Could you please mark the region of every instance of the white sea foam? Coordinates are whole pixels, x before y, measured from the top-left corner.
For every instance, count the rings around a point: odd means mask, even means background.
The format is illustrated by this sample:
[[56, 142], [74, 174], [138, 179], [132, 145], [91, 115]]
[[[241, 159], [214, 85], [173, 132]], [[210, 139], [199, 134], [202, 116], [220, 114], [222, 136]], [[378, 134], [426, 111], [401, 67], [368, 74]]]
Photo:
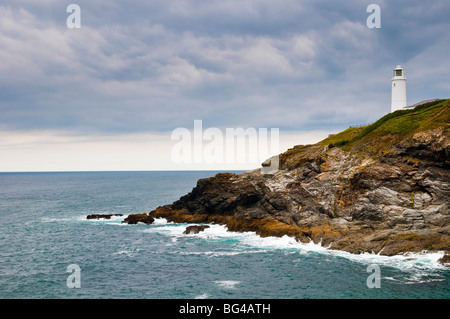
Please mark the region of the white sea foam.
[[153, 221], [152, 225], [160, 225], [173, 224], [173, 222], [168, 223], [167, 219], [163, 218], [155, 218], [154, 223]]
[[206, 299], [210, 296], [206, 293], [203, 294], [195, 297], [194, 299]]
[[267, 250], [237, 250], [235, 251], [183, 251], [177, 252], [178, 254], [183, 255], [203, 255], [211, 257], [230, 256], [234, 256], [243, 254], [262, 253], [267, 252]]
[[374, 263], [385, 266], [396, 268], [401, 270], [420, 269], [424, 270], [429, 269], [445, 269], [445, 266], [437, 261], [444, 255], [444, 252], [433, 252], [409, 253], [401, 255], [388, 256], [372, 253], [353, 254], [345, 251], [335, 250], [329, 248], [313, 242], [305, 243], [297, 242], [294, 238], [286, 236], [280, 237], [268, 237], [262, 238], [254, 233], [250, 234], [244, 233], [243, 243], [260, 248], [264, 248], [298, 250], [300, 254], [309, 253], [316, 253], [343, 258], [368, 265]]
[[184, 226], [180, 224], [172, 224], [174, 225], [166, 224], [158, 224], [160, 225], [151, 224], [150, 227], [140, 230], [144, 233], [158, 233], [166, 235], [170, 237], [175, 237], [183, 235], [186, 226], [182, 227]]
[[372, 253], [352, 254], [347, 252], [334, 250], [329, 249], [328, 253], [336, 256], [345, 258], [368, 265], [371, 264], [377, 264], [381, 266], [390, 267], [405, 271], [413, 271], [416, 273], [421, 273], [430, 270], [445, 269], [447, 268], [437, 261], [444, 256], [444, 252], [426, 252], [426, 251], [419, 253], [407, 253], [400, 255], [388, 256]]
[[118, 216], [113, 216], [112, 215], [110, 219], [87, 219], [87, 214], [79, 214], [81, 215], [76, 215], [69, 217], [49, 217], [45, 216], [41, 218], [41, 222], [47, 223], [56, 222], [87, 222], [106, 223], [119, 223], [124, 220], [127, 216], [128, 215]]
[[118, 252], [113, 253], [113, 255], [125, 255], [129, 257], [133, 257], [132, 256], [134, 252], [133, 251], [124, 249], [125, 250], [116, 251]]
[[240, 284], [240, 281], [226, 280], [222, 281], [214, 281], [217, 285], [225, 289], [236, 289], [236, 285]]
[[197, 234], [191, 234], [187, 235], [183, 234], [188, 224], [167, 223], [166, 219], [156, 219], [154, 224], [142, 232], [156, 232], [164, 234], [171, 237], [172, 242], [176, 242], [180, 237], [187, 236], [194, 238], [209, 240], [235, 240], [238, 244], [236, 251], [224, 252], [201, 252], [201, 254], [212, 256], [221, 256], [255, 252], [263, 252], [273, 250], [284, 250], [302, 255], [308, 255], [312, 253], [321, 254], [339, 258], [344, 258], [353, 261], [365, 264], [376, 264], [383, 266], [391, 267], [406, 271], [411, 270], [415, 271], [420, 270], [445, 269], [446, 267], [437, 261], [444, 255], [444, 252], [434, 252], [410, 253], [402, 255], [388, 256], [372, 253], [353, 254], [348, 252], [338, 250], [334, 250], [315, 242], [302, 243], [295, 240], [295, 238], [287, 236], [277, 237], [262, 237], [253, 232], [230, 232], [224, 225], [209, 224], [210, 227]]

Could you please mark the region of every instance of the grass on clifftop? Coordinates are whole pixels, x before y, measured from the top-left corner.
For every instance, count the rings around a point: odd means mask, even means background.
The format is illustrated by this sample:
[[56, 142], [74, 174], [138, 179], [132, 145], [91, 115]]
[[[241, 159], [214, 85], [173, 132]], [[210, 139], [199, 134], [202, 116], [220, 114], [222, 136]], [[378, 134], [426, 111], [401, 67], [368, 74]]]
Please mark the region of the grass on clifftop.
[[[340, 147], [345, 150], [349, 151], [356, 148], [366, 147], [370, 144], [379, 144], [376, 148], [377, 152], [382, 148], [382, 144], [390, 144], [395, 143], [399, 139], [418, 132], [446, 126], [450, 123], [450, 99], [444, 99], [430, 102], [420, 105], [413, 109], [400, 110], [387, 114], [369, 126], [351, 128], [330, 137], [322, 141], [322, 145], [332, 147]], [[366, 151], [372, 151], [369, 147]]]
[[346, 151], [365, 156], [376, 156], [390, 153], [393, 148], [404, 139], [418, 132], [431, 130], [437, 128], [448, 128], [450, 124], [450, 99], [429, 102], [418, 106], [413, 109], [400, 110], [387, 114], [375, 122], [369, 125], [360, 127], [351, 127], [337, 134], [331, 135], [327, 138], [316, 144], [310, 145], [297, 145], [280, 154], [280, 165], [284, 168], [294, 168], [309, 162], [319, 160], [319, 162], [325, 148], [329, 148], [338, 147]]

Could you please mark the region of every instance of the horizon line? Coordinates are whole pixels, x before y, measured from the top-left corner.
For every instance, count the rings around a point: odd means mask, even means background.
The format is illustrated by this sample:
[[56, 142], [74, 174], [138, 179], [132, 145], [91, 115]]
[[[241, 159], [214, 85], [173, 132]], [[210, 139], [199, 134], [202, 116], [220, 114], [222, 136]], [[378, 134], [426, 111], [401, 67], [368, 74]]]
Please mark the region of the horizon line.
[[70, 171], [72, 170], [50, 171], [0, 171], [0, 174], [19, 173], [76, 173], [96, 173], [119, 172], [207, 172], [209, 171], [214, 172], [216, 171], [223, 172], [230, 171], [228, 172], [241, 171], [243, 172], [252, 170], [254, 169], [245, 170], [247, 169], [234, 169], [230, 170], [224, 169], [203, 169], [205, 170], [197, 169], [172, 170], [170, 169], [156, 169], [154, 170], [80, 170], [76, 170]]

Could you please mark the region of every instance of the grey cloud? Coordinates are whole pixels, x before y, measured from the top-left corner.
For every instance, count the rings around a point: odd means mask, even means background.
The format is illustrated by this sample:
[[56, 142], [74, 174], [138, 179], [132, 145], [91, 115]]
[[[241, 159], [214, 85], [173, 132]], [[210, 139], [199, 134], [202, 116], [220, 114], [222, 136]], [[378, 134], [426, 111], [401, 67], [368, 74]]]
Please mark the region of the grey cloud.
[[[449, 8], [445, 1], [431, 1], [431, 5], [416, 1], [382, 2], [382, 29], [367, 29], [365, 8], [371, 1], [347, 1], [338, 3], [326, 1], [181, 1], [77, 1], [82, 9], [82, 29], [69, 31], [65, 26], [65, 6], [59, 1], [46, 0], [38, 4], [32, 1], [4, 1], [0, 8], [0, 124], [19, 129], [70, 129], [82, 132], [99, 132], [169, 131], [180, 126], [191, 127], [194, 119], [204, 119], [205, 125], [221, 127], [229, 126], [279, 127], [283, 129], [329, 129], [369, 121], [389, 111], [390, 79], [392, 69], [397, 64], [406, 64], [412, 87], [430, 82], [422, 74], [428, 74], [427, 63], [447, 65], [448, 39], [448, 22], [442, 11]], [[412, 92], [412, 99], [433, 98], [448, 91], [447, 67], [432, 73], [441, 80], [440, 86], [428, 86], [427, 90]]]

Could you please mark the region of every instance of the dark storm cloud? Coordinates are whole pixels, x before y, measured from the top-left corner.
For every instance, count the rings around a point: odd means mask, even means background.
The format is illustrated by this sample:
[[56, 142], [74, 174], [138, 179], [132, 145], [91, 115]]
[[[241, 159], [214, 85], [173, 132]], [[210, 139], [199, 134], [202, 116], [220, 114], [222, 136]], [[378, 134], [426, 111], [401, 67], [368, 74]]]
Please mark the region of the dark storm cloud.
[[[448, 73], [449, 25], [446, 14], [450, 8], [448, 1], [378, 1], [381, 8], [381, 29], [370, 29], [366, 27], [367, 5], [375, 1], [256, 1], [74, 1], [81, 6], [82, 29], [66, 29], [66, 7], [69, 3], [48, 0], [44, 1], [0, 1], [0, 126], [15, 129], [65, 129], [86, 134], [90, 132], [108, 132], [169, 131], [180, 126], [191, 127], [194, 119], [203, 119], [206, 126], [229, 127], [245, 126], [262, 127], [277, 127], [288, 130], [332, 129], [372, 121], [390, 110], [390, 71], [398, 64], [404, 65], [407, 72], [410, 102], [437, 97], [445, 98], [449, 88]], [[430, 85], [430, 78], [437, 81], [436, 85]]]

